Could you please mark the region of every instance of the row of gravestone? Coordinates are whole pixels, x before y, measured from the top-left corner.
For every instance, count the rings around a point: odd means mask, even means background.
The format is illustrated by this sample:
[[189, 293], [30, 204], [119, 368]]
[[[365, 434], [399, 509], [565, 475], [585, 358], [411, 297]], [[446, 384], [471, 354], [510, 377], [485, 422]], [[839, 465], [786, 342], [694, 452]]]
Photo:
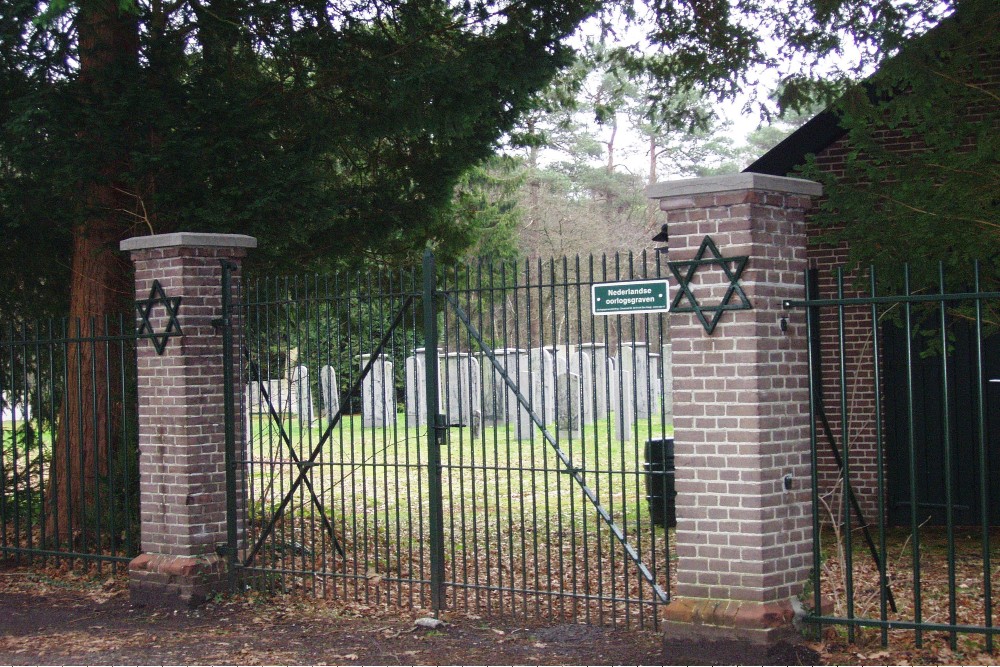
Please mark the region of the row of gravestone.
[[[519, 439], [531, 439], [537, 424], [554, 425], [558, 431], [579, 435], [583, 427], [614, 414], [615, 436], [621, 440], [630, 440], [635, 420], [661, 414], [670, 420], [672, 380], [669, 366], [670, 345], [663, 345], [662, 354], [650, 353], [647, 343], [621, 344], [618, 358], [609, 357], [603, 343], [524, 349], [505, 348], [492, 351], [493, 361], [487, 355], [439, 351], [439, 409], [450, 426], [470, 427], [476, 434], [483, 425], [506, 426]], [[294, 366], [287, 379], [251, 383], [246, 398], [248, 412], [268, 412], [268, 401], [278, 415], [296, 414], [304, 423], [316, 420], [307, 367]], [[375, 361], [361, 385], [362, 423], [364, 427], [385, 427], [396, 423], [397, 411], [393, 363], [381, 358]], [[409, 425], [427, 424], [425, 360], [425, 348], [418, 348], [404, 362], [406, 420]], [[340, 409], [336, 372], [331, 366], [322, 366], [319, 381], [324, 416], [331, 419]], [[370, 355], [361, 356], [361, 369], [370, 363]]]

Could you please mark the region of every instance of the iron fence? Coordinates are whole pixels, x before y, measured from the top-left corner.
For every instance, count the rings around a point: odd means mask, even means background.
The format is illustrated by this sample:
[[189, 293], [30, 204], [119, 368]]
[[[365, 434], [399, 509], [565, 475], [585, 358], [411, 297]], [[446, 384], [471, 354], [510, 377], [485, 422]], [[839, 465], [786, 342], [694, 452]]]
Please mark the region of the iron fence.
[[831, 297], [820, 297], [815, 270], [807, 279], [810, 289], [806, 299], [787, 303], [787, 307], [805, 309], [810, 339], [814, 511], [813, 590], [813, 624], [844, 626], [851, 642], [865, 629], [876, 629], [884, 646], [892, 630], [909, 630], [918, 648], [930, 638], [945, 641], [954, 649], [981, 641], [992, 652], [996, 630], [993, 606], [1000, 520], [1000, 343], [995, 316], [1000, 304], [1000, 292], [982, 289], [978, 264], [967, 290], [949, 290], [942, 267], [935, 285], [912, 285], [908, 266], [889, 282], [902, 288], [887, 292], [872, 268], [862, 289], [845, 282], [844, 270], [838, 270], [829, 286]]
[[20, 563], [42, 558], [64, 558], [113, 563], [126, 562], [139, 552], [139, 525], [135, 325], [118, 317], [85, 322], [56, 320], [7, 327], [0, 339], [0, 435], [3, 444], [0, 459], [0, 552]]
[[375, 604], [655, 626], [658, 607], [669, 599], [671, 494], [656, 492], [650, 509], [649, 488], [661, 489], [662, 466], [649, 468], [645, 451], [663, 445], [671, 436], [669, 393], [663, 391], [663, 352], [668, 343], [663, 314], [593, 316], [590, 302], [591, 284], [660, 275], [656, 256], [462, 266], [438, 273], [428, 255], [421, 270], [256, 281], [245, 285], [242, 316], [249, 382], [242, 393], [247, 437], [241, 461], [247, 482], [245, 573], [258, 584]]

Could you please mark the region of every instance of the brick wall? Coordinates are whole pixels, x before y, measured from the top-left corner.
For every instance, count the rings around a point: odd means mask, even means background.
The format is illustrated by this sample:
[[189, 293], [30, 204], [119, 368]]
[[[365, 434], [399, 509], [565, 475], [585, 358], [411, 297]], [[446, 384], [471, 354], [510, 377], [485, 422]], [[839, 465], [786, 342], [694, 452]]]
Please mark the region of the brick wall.
[[[233, 257], [232, 251], [215, 248], [175, 248], [135, 251], [137, 297], [144, 299], [157, 279], [167, 295], [183, 295], [178, 320], [185, 335], [169, 340], [163, 355], [158, 355], [151, 342], [138, 344], [140, 481], [142, 504], [142, 543], [143, 551], [186, 556], [214, 551], [216, 545], [225, 542], [226, 520], [224, 451], [219, 444], [224, 442], [222, 363], [219, 332], [210, 322], [221, 315], [221, 259]], [[168, 323], [165, 307], [154, 307], [150, 320], [154, 331], [164, 331]], [[242, 428], [242, 419], [237, 419], [237, 428]]]
[[[846, 406], [853, 486], [866, 517], [872, 522], [877, 515], [878, 490], [877, 485], [876, 390], [874, 378], [873, 334], [870, 312], [863, 308], [848, 308], [845, 313], [845, 345], [844, 350]], [[838, 337], [838, 317], [835, 309], [827, 308], [821, 312], [823, 400], [834, 436], [838, 444], [843, 442], [840, 366], [841, 358]], [[809, 240], [809, 264], [818, 270], [820, 298], [831, 298], [837, 295], [836, 269], [847, 264], [848, 248], [843, 245], [818, 244], [815, 238], [825, 231], [814, 225], [807, 225]], [[884, 128], [873, 133], [877, 142], [891, 152], [904, 155], [922, 151], [925, 147], [920, 136], [897, 129]], [[816, 164], [824, 171], [843, 179], [848, 177], [846, 163], [851, 146], [846, 136], [816, 154]], [[841, 476], [821, 431], [818, 461], [821, 490], [831, 490]], [[982, 52], [979, 56], [978, 82], [992, 90], [1000, 90], [1000, 54]], [[941, 110], [946, 113], [959, 113], [962, 119], [972, 122], [981, 121], [988, 110], [981, 106], [958, 110]], [[847, 273], [844, 280], [845, 296], [861, 296], [855, 288], [856, 275]], [[879, 188], [891, 187], [890, 183], [879, 183]], [[966, 151], [975, 147], [967, 142]]]
[[[137, 300], [147, 299], [156, 280], [167, 297], [180, 297], [177, 320], [183, 334], [169, 339], [162, 354], [158, 354], [151, 341], [138, 341], [137, 350], [142, 554], [130, 563], [130, 588], [134, 602], [170, 605], [199, 603], [220, 586], [225, 565], [216, 550], [228, 542], [222, 330], [212, 323], [222, 315], [222, 260], [239, 260], [255, 242], [248, 237], [173, 234], [131, 239], [121, 245], [133, 255]], [[167, 307], [155, 303], [149, 317], [153, 333], [165, 332], [169, 321]], [[243, 420], [237, 406], [234, 422], [237, 443], [242, 441]], [[234, 331], [234, 364], [241, 367]], [[236, 400], [241, 396], [241, 381], [234, 377]]]
[[[807, 359], [804, 318], [792, 319], [782, 332], [783, 300], [801, 297], [806, 260], [804, 211], [811, 206], [810, 194], [818, 194], [816, 183], [747, 174], [658, 185], [649, 191], [667, 214], [670, 262], [692, 260], [708, 234], [724, 257], [750, 256], [740, 282], [753, 309], [724, 313], [713, 335], [708, 335], [694, 314], [672, 313], [670, 320], [673, 355], [678, 574], [676, 593], [680, 598], [725, 600], [763, 605], [786, 601], [800, 592], [808, 575], [811, 544]], [[720, 268], [706, 267], [695, 272], [693, 291], [702, 304], [720, 303], [731, 283]], [[678, 621], [691, 613], [682, 602], [668, 606], [668, 619]], [[711, 612], [734, 617], [746, 613], [727, 606], [728, 612]], [[784, 477], [792, 479], [792, 488], [786, 491]], [[718, 624], [734, 624], [721, 617]]]

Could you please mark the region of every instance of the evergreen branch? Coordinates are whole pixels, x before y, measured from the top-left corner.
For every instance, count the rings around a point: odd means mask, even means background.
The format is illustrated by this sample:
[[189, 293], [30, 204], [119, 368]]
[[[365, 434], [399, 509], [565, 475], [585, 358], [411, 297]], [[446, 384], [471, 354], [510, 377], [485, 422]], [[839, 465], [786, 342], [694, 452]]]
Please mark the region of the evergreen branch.
[[991, 97], [998, 102], [1000, 102], [1000, 95], [996, 94], [989, 90], [982, 84], [966, 81], [962, 81], [941, 71], [933, 70], [929, 70], [934, 74], [950, 82], [976, 91]]
[[[943, 217], [941, 214], [919, 208], [885, 194], [876, 195], [881, 199], [900, 206], [913, 212], [938, 218]], [[997, 223], [982, 219], [962, 216], [958, 216], [950, 215], [949, 218], [954, 220], [974, 223], [982, 226], [994, 228], [1000, 231], [1000, 223]]]
[[148, 214], [141, 196], [135, 193], [130, 192], [116, 186], [112, 186], [114, 190], [124, 195], [132, 197], [136, 199], [141, 209], [141, 214], [121, 208], [115, 209], [116, 211], [124, 213], [133, 217], [145, 223], [151, 235], [156, 234], [149, 219]]

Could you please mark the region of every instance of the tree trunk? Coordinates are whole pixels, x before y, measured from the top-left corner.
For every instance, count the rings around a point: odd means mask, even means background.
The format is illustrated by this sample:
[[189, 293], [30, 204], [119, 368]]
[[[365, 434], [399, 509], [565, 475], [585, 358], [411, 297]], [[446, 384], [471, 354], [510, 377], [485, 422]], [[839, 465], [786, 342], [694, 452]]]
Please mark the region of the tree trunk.
[[[129, 267], [117, 250], [119, 241], [130, 235], [131, 221], [121, 212], [134, 206], [121, 177], [128, 165], [127, 146], [134, 131], [120, 110], [107, 112], [120, 102], [123, 92], [137, 73], [138, 33], [135, 18], [120, 10], [117, 0], [80, 1], [77, 19], [80, 59], [79, 89], [81, 106], [91, 116], [80, 136], [99, 157], [96, 172], [81, 184], [80, 222], [74, 227], [69, 323], [67, 334], [72, 339], [119, 333], [119, 315], [125, 315], [123, 327], [127, 332], [134, 324], [130, 305], [133, 299]], [[103, 491], [109, 474], [109, 454], [121, 439], [122, 384], [117, 343], [82, 341], [67, 345], [63, 404], [60, 411], [47, 492], [47, 536], [61, 544], [76, 544], [81, 540], [93, 549], [92, 535], [96, 522], [107, 528], [107, 520], [94, 519], [109, 499]], [[118, 123], [105, 124], [108, 117], [124, 119]]]
[[611, 174], [614, 172], [615, 162], [615, 143], [618, 126], [617, 116], [614, 117], [612, 124], [610, 137], [606, 143], [608, 148], [608, 158], [606, 167], [607, 173]]
[[[647, 185], [654, 185], [657, 181], [657, 140], [655, 134], [650, 133], [649, 142], [649, 166], [647, 180]], [[646, 229], [654, 229], [659, 212], [658, 202], [648, 199], [646, 207]]]
[[651, 134], [649, 142], [649, 166], [647, 184], [650, 185], [657, 183], [657, 141], [655, 136]]

